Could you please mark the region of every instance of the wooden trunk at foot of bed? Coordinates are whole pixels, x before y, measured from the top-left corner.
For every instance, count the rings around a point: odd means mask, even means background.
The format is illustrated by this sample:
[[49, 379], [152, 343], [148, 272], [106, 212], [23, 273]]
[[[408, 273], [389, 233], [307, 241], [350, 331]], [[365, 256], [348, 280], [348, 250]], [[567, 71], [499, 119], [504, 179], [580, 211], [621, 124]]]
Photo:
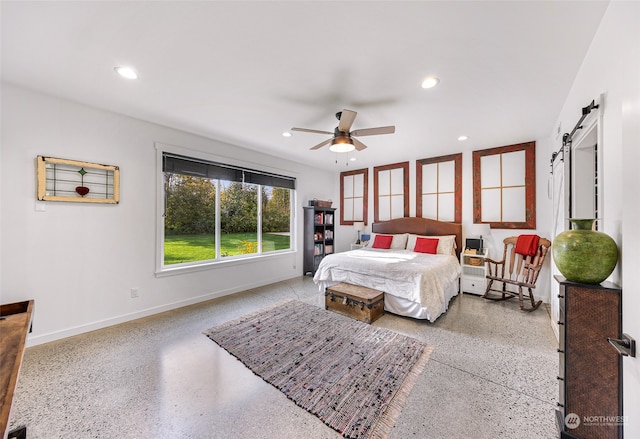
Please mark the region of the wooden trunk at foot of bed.
[[380, 317], [384, 314], [384, 293], [380, 291], [360, 286], [353, 285], [345, 283], [340, 283], [327, 288], [325, 292], [325, 308], [338, 313], [361, 321], [367, 323], [371, 323]]

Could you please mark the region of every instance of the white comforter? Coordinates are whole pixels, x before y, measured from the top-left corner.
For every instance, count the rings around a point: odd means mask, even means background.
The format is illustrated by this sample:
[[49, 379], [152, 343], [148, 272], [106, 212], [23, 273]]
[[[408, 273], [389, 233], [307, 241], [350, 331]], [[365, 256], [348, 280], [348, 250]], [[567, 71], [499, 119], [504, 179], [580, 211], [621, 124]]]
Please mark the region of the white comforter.
[[391, 295], [417, 303], [431, 312], [431, 322], [448, 306], [445, 289], [459, 278], [461, 271], [460, 265], [455, 256], [449, 255], [416, 253], [408, 250], [384, 250], [365, 248], [326, 256], [322, 261], [314, 277], [314, 282], [322, 288], [337, 282], [344, 282], [376, 289]]

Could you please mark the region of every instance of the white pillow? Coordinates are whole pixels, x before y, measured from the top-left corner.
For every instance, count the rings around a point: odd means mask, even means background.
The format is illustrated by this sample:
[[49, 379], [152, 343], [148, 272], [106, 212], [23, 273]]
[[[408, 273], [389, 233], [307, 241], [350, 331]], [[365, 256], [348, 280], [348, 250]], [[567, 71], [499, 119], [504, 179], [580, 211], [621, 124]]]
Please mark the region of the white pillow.
[[391, 244], [390, 249], [395, 250], [402, 249], [403, 251], [406, 247], [409, 234], [408, 233], [400, 234], [387, 234], [371, 233], [370, 239], [366, 247], [373, 247], [375, 240], [376, 235], [380, 235], [393, 236]]
[[456, 243], [455, 241], [456, 235], [430, 236], [417, 235], [409, 233], [406, 246], [407, 250], [413, 251], [415, 247], [417, 241], [417, 237], [430, 238], [435, 238], [439, 239], [437, 250], [437, 254], [451, 254], [455, 255]]

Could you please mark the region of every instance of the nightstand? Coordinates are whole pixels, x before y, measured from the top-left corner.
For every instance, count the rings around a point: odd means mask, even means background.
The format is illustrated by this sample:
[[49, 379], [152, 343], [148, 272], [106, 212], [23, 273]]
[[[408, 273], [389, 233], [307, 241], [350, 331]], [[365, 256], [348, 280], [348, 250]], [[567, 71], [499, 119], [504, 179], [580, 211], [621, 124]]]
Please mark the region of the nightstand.
[[365, 244], [361, 244], [351, 243], [351, 250], [361, 249], [361, 248], [365, 247]]
[[478, 295], [483, 295], [486, 290], [487, 282], [486, 278], [487, 272], [487, 265], [485, 259], [487, 255], [486, 249], [483, 253], [473, 254], [460, 253], [460, 262], [462, 270], [460, 281], [460, 291]]

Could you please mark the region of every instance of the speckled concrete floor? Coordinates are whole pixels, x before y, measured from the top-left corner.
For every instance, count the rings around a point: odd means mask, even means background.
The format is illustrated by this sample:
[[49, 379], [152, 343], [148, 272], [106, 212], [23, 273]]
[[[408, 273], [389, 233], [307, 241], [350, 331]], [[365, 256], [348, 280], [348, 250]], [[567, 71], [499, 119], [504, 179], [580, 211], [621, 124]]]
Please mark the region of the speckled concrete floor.
[[[142, 438], [340, 438], [338, 434], [312, 415], [298, 407], [277, 390], [259, 378], [201, 333], [205, 329], [287, 299], [296, 299], [321, 306], [323, 298], [308, 276], [291, 280], [55, 342], [27, 349], [14, 402], [10, 427], [26, 424], [29, 439]], [[521, 313], [516, 301], [488, 302], [476, 296], [462, 295], [452, 300], [448, 312], [433, 324], [388, 314], [373, 323], [425, 341], [435, 346], [435, 351], [415, 386], [390, 438], [507, 438], [548, 439], [556, 436], [554, 411], [557, 399], [557, 343], [551, 329], [547, 311], [542, 308], [533, 313]]]

